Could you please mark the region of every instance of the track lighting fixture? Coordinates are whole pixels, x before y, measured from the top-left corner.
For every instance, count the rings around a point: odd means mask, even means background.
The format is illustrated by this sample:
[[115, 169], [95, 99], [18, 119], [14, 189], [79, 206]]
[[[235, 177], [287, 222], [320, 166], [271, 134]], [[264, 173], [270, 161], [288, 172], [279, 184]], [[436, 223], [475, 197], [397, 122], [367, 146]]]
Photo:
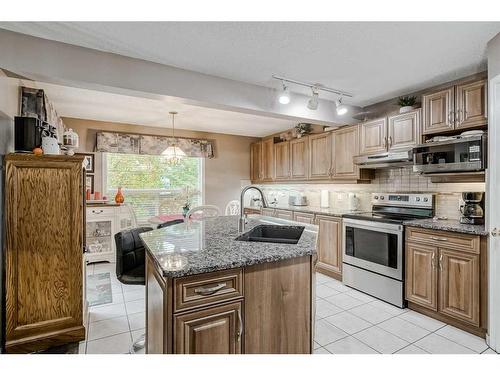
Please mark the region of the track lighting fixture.
[[342, 97], [339, 98], [339, 99], [335, 101], [336, 107], [336, 111], [337, 115], [343, 115], [347, 113], [348, 111], [348, 109], [346, 105], [342, 104]]
[[287, 104], [290, 102], [290, 93], [288, 88], [285, 84], [283, 80], [282, 82], [283, 90], [280, 95], [279, 98], [279, 102], [286, 105]]
[[281, 81], [282, 86], [282, 90], [279, 95], [279, 103], [284, 104], [289, 104], [291, 99], [290, 98], [290, 92], [288, 86], [285, 84], [288, 83], [311, 88], [312, 92], [311, 98], [307, 101], [307, 108], [311, 110], [316, 110], [319, 105], [319, 91], [324, 91], [332, 93], [337, 95], [341, 98], [335, 102], [336, 106], [336, 111], [338, 115], [345, 115], [348, 111], [348, 107], [342, 103], [342, 97], [353, 97], [350, 93], [325, 86], [319, 83], [312, 83], [294, 80], [280, 76], [274, 75], [272, 77], [277, 80]]
[[317, 110], [319, 103], [319, 93], [316, 87], [313, 87], [312, 90], [312, 95], [308, 102], [307, 107], [308, 109], [313, 110]]

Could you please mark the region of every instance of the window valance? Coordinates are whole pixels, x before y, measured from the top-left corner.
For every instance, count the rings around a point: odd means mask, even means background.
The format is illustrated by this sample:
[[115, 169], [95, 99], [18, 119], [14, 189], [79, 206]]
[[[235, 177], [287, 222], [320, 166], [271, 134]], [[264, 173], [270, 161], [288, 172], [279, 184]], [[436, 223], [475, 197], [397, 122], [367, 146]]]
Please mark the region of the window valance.
[[160, 155], [166, 148], [175, 144], [184, 151], [187, 156], [191, 157], [214, 158], [214, 148], [213, 141], [204, 139], [187, 138], [159, 136], [112, 132], [98, 132], [96, 142], [96, 151], [99, 152], [125, 153], [130, 154], [137, 154]]

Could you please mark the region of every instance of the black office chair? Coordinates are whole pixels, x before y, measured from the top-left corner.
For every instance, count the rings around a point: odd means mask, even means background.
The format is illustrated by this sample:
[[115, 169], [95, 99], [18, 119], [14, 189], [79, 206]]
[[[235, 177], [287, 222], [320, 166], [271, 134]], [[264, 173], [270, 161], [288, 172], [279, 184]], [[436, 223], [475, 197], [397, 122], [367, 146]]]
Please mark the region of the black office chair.
[[177, 224], [184, 223], [184, 220], [182, 219], [174, 219], [176, 220], [169, 221], [162, 223], [157, 226], [157, 229], [159, 229], [173, 225]]

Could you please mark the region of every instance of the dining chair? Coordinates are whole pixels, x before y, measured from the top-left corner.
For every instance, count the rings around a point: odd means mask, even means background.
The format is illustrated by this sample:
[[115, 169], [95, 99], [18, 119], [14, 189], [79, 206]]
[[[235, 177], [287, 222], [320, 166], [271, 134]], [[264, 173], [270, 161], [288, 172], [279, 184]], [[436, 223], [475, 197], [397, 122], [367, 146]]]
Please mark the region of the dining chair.
[[187, 221], [191, 219], [192, 215], [194, 220], [203, 220], [213, 218], [220, 216], [220, 211], [218, 207], [214, 205], [204, 205], [200, 206], [194, 207], [187, 212], [184, 220]]
[[230, 200], [226, 206], [225, 211], [225, 215], [228, 216], [235, 216], [240, 214], [240, 202], [237, 200]]

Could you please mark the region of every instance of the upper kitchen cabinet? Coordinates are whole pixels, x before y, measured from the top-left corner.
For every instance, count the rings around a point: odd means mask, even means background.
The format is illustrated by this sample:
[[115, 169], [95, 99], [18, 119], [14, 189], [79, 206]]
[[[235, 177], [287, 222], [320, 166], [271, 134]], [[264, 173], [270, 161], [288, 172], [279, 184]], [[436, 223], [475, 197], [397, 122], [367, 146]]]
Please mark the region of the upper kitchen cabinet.
[[262, 181], [263, 177], [262, 172], [262, 142], [257, 142], [252, 144], [251, 143], [250, 152], [250, 179], [253, 181]]
[[370, 121], [360, 124], [360, 154], [373, 154], [378, 153], [385, 152], [387, 148], [387, 122], [386, 118], [382, 118]]
[[462, 129], [479, 127], [487, 125], [487, 84], [485, 79], [469, 82], [449, 87], [440, 91], [431, 93], [422, 97], [423, 113], [423, 134], [426, 135]]
[[421, 131], [420, 122], [421, 110], [417, 108], [417, 110], [388, 117], [388, 150], [410, 149], [417, 144], [421, 143]]
[[274, 139], [271, 138], [262, 142], [262, 164], [261, 162], [262, 170], [262, 181], [272, 181], [274, 178]]
[[274, 150], [275, 172], [275, 180], [286, 180], [290, 179], [290, 142], [286, 141], [287, 142], [282, 142], [274, 144]]
[[308, 175], [307, 168], [308, 170], [308, 141], [306, 137], [303, 137], [290, 141], [290, 175], [291, 179], [307, 179]]
[[423, 95], [422, 99], [423, 113], [423, 134], [432, 134], [452, 130], [454, 129], [454, 88], [452, 87], [427, 95]]
[[312, 135], [308, 137], [309, 141], [309, 179], [313, 180], [318, 179], [330, 179], [331, 175], [332, 159], [331, 133], [323, 133]]
[[456, 110], [457, 114], [455, 127], [458, 129], [482, 126], [487, 125], [487, 86], [486, 79], [456, 86]]
[[259, 182], [268, 182], [274, 180], [274, 139], [269, 139], [251, 144], [250, 152], [251, 156], [250, 177], [252, 181]]
[[358, 155], [359, 151], [359, 126], [355, 125], [342, 128], [333, 132], [332, 135], [332, 161], [333, 159], [332, 176], [335, 179], [359, 179], [359, 167], [353, 163], [353, 157]]

